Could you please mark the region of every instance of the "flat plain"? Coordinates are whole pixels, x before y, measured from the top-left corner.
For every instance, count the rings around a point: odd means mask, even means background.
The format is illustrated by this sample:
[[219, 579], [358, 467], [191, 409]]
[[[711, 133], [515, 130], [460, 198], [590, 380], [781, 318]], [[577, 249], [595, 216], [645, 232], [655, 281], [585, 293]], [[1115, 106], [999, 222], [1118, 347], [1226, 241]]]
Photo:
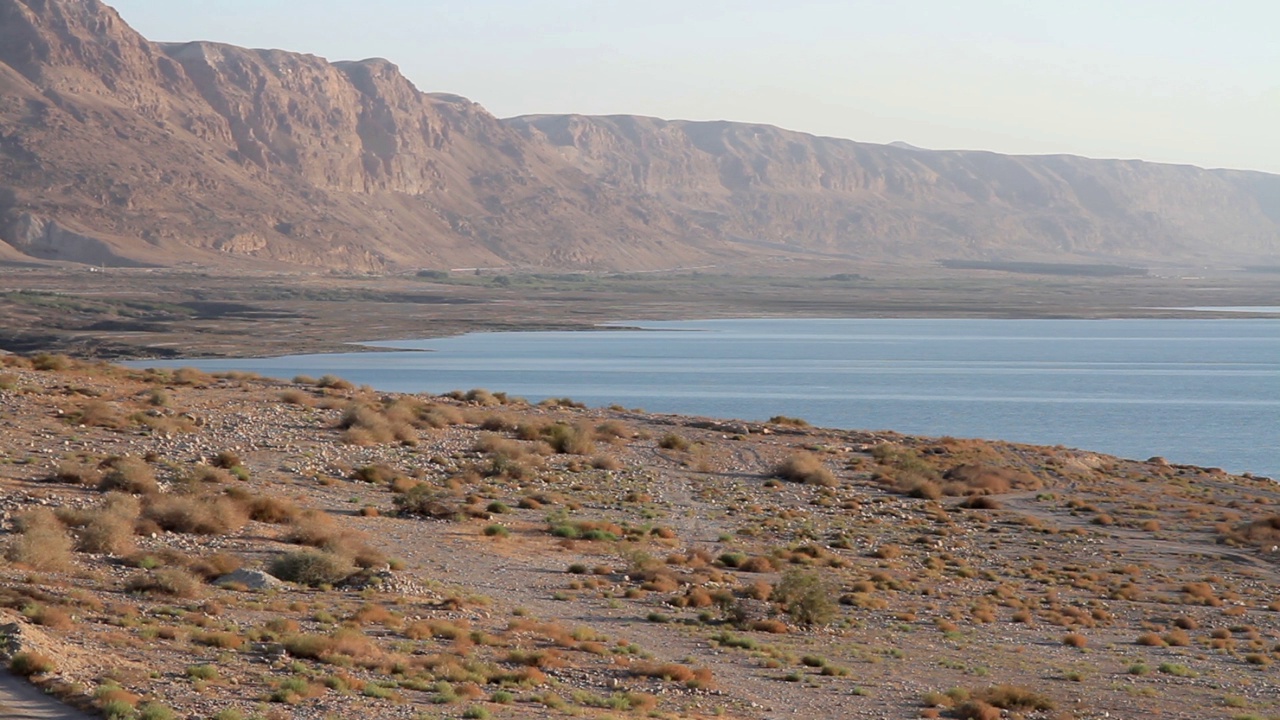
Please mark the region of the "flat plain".
[[1015, 318], [1230, 317], [1227, 313], [1196, 313], [1168, 308], [1208, 306], [1280, 306], [1280, 286], [1269, 273], [1244, 273], [1219, 278], [1143, 277], [1091, 278], [872, 266], [815, 278], [815, 268], [796, 264], [794, 276], [777, 275], [777, 268], [741, 267], [734, 275], [692, 271], [612, 275], [455, 273], [425, 277], [316, 274], [258, 274], [173, 270], [71, 269], [10, 267], [2, 269], [0, 348], [16, 352], [61, 352], [94, 357], [237, 357], [351, 350], [350, 342], [431, 337], [474, 331], [589, 329], [600, 322], [746, 317], [1011, 317]]

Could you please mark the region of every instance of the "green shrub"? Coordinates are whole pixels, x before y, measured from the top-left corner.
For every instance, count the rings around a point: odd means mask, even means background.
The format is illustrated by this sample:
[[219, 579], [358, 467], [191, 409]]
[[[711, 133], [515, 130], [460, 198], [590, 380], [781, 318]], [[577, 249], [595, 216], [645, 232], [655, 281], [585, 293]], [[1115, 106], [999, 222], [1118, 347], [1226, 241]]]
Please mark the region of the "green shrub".
[[176, 716], [173, 710], [164, 705], [154, 702], [149, 702], [138, 708], [136, 716], [137, 720], [175, 720]]
[[771, 596], [784, 606], [788, 615], [796, 622], [805, 625], [819, 625], [828, 623], [836, 616], [836, 603], [831, 599], [832, 592], [823, 579], [816, 571], [794, 569], [786, 572]]

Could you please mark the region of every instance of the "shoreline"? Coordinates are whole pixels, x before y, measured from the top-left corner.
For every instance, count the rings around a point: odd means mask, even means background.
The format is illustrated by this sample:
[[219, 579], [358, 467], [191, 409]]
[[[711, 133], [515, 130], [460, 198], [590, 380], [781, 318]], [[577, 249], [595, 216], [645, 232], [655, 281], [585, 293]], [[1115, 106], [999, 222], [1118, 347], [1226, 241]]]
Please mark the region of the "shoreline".
[[[1190, 443], [1204, 433], [1194, 432], [1195, 438], [1188, 437], [1189, 453], [1179, 455], [1180, 444], [1160, 443], [1158, 438], [1137, 433], [1151, 442], [1116, 443], [1088, 428], [1089, 416], [1111, 417], [1119, 411], [1108, 407], [1135, 404], [1134, 417], [1149, 415], [1172, 403], [1169, 412], [1205, 414], [1208, 422], [1227, 413], [1240, 414], [1220, 401], [1195, 397], [1180, 399], [1141, 395], [1140, 386], [1128, 389], [1128, 396], [1110, 397], [1106, 383], [1093, 388], [1074, 403], [1052, 394], [1035, 396], [1034, 384], [1021, 392], [1016, 385], [1006, 388], [986, 383], [974, 388], [975, 396], [954, 396], [940, 387], [934, 396], [930, 383], [934, 373], [926, 373], [920, 392], [929, 394], [931, 411], [926, 415], [912, 409], [912, 397], [894, 395], [902, 389], [885, 388], [891, 394], [882, 399], [855, 389], [864, 386], [857, 378], [877, 375], [875, 354], [866, 357], [871, 366], [852, 365], [846, 370], [833, 371], [849, 385], [838, 392], [839, 404], [834, 399], [813, 405], [802, 400], [817, 390], [777, 378], [778, 385], [768, 384], [769, 389], [784, 393], [767, 402], [748, 391], [742, 397], [725, 395], [724, 383], [713, 382], [704, 387], [698, 379], [663, 363], [680, 359], [676, 357], [654, 356], [655, 369], [664, 367], [671, 376], [664, 382], [691, 387], [695, 384], [705, 392], [690, 394], [664, 392], [657, 380], [633, 387], [625, 378], [625, 371], [612, 369], [607, 351], [596, 349], [588, 335], [564, 351], [557, 351], [532, 366], [527, 377], [500, 362], [492, 366], [485, 358], [497, 358], [495, 344], [519, 356], [524, 352], [518, 338], [501, 338], [500, 334], [484, 333], [480, 343], [426, 348], [432, 353], [440, 350], [444, 355], [427, 354], [416, 359], [411, 353], [424, 351], [420, 348], [371, 346], [358, 352], [338, 353], [326, 364], [326, 354], [261, 358], [233, 358], [129, 361], [128, 367], [196, 367], [206, 371], [247, 371], [287, 381], [294, 376], [336, 375], [383, 392], [440, 393], [461, 388], [483, 387], [529, 398], [535, 401], [566, 396], [597, 406], [641, 405], [654, 412], [719, 418], [724, 421], [759, 421], [778, 414], [798, 415], [817, 426], [847, 430], [881, 427], [914, 435], [939, 437], [947, 435], [1049, 445], [1062, 444], [1139, 459], [1160, 454], [1181, 463], [1229, 468], [1232, 472], [1248, 472], [1267, 478], [1279, 474], [1252, 454], [1234, 462], [1224, 454], [1210, 451], [1218, 445], [1211, 440]], [[995, 418], [1039, 412], [1056, 419], [1052, 431], [1037, 432], [1032, 426], [1000, 419], [986, 422], [965, 421], [963, 407], [989, 408]], [[580, 388], [572, 377], [554, 386], [551, 376], [561, 355], [580, 359], [582, 372], [598, 377]], [[717, 320], [688, 322], [719, 322], [719, 326], [687, 328], [655, 327], [653, 331], [701, 333], [732, 328], [734, 323]], [[945, 362], [931, 354], [947, 342], [945, 333], [927, 345], [921, 360]], [[1268, 416], [1269, 404], [1248, 403], [1247, 417]], [[1088, 353], [1079, 357], [1067, 357], [1062, 364], [1065, 372], [1086, 372], [1070, 369], [1088, 360]], [[781, 334], [765, 343], [793, 347], [786, 334]], [[533, 340], [529, 350], [542, 358], [542, 349], [548, 341]], [[765, 326], [788, 326], [792, 319], [770, 318]], [[469, 375], [456, 358], [466, 357], [475, 362]], [[609, 382], [616, 377], [618, 391], [610, 394], [601, 383]], [[1183, 435], [1193, 430], [1183, 424], [1170, 427]], [[950, 424], [940, 424], [935, 416], [939, 413], [955, 421]], [[752, 364], [752, 373], [767, 373], [769, 368]], [[839, 327], [844, 318], [821, 318]], [[610, 328], [596, 329], [634, 332], [634, 327]], [[632, 343], [651, 348], [640, 335]], [[1016, 355], [1004, 359], [1015, 365], [1023, 361]], [[874, 409], [870, 415], [857, 409], [859, 405]], [[1091, 388], [1106, 378], [1087, 380]], [[376, 355], [361, 363], [366, 350]], [[1238, 389], [1244, 378], [1224, 390]], [[1215, 407], [1199, 409], [1197, 403], [1207, 403]], [[1092, 410], [1095, 400], [1107, 406]], [[848, 409], [833, 416], [837, 405]], [[862, 323], [861, 332], [876, 332]], [[1200, 341], [1212, 343], [1213, 338], [1206, 334]], [[954, 321], [944, 319], [943, 326], [955, 326]], [[419, 339], [412, 342], [429, 343], [437, 339]], [[1062, 342], [1071, 342], [1068, 332], [1063, 334]], [[752, 318], [734, 318], [750, 324]], [[1037, 370], [1034, 374], [1041, 375], [1052, 370]], [[1028, 402], [1027, 410], [1015, 409]], [[613, 347], [614, 341], [606, 341], [605, 347]], [[906, 330], [904, 338], [917, 332]], [[1123, 331], [1111, 330], [1108, 337]], [[571, 336], [563, 342], [577, 342]], [[988, 331], [1005, 334], [997, 328]]]

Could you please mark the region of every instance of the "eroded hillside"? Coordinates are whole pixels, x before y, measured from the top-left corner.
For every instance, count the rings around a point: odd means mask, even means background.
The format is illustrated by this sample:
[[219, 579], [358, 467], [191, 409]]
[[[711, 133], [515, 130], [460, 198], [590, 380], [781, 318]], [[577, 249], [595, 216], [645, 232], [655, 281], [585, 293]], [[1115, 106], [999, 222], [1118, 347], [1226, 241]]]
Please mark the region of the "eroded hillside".
[[1280, 252], [1280, 178], [1265, 174], [1059, 156], [1013, 157], [981, 152], [937, 152], [824, 138], [752, 124], [669, 122], [639, 117], [544, 116], [499, 120], [477, 104], [453, 94], [421, 92], [386, 59], [334, 62], [310, 55], [201, 42], [161, 44], [143, 38], [99, 0], [1, 0], [0, 10], [0, 261], [59, 260], [102, 265], [216, 265], [263, 268], [313, 267], [376, 272], [398, 268], [521, 267], [633, 270], [730, 264], [746, 259], [800, 259], [828, 264], [879, 261], [918, 264], [946, 258], [1129, 262], [1228, 267], [1273, 263]]

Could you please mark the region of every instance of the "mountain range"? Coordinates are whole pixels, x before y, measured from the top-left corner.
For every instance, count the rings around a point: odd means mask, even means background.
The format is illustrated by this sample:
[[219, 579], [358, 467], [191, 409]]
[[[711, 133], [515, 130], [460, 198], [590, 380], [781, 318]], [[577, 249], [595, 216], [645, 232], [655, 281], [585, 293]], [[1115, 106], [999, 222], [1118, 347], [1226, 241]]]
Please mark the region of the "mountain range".
[[58, 261], [123, 266], [303, 267], [363, 272], [464, 267], [635, 270], [801, 259], [826, 264], [845, 262], [928, 263], [943, 259], [1230, 265], [1273, 263], [1280, 257], [1280, 175], [1061, 155], [1019, 156], [854, 142], [748, 123], [672, 121], [636, 116], [539, 115], [500, 119], [462, 96], [421, 92], [388, 60], [333, 62], [311, 55], [203, 42], [149, 42], [99, 0], [0, 0], [0, 262]]

